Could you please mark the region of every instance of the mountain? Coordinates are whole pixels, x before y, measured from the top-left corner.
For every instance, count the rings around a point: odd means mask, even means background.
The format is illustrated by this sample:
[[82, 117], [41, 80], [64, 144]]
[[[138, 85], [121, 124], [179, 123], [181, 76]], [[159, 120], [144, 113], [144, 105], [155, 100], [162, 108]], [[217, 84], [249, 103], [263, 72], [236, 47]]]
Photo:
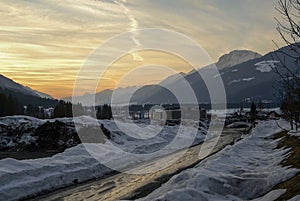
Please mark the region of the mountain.
[[[213, 81], [220, 77], [222, 78], [226, 92], [227, 98], [227, 103], [239, 104], [242, 102], [261, 101], [268, 103], [277, 103], [278, 101], [273, 94], [278, 93], [274, 88], [278, 83], [278, 75], [274, 72], [274, 68], [283, 66], [280, 62], [283, 59], [292, 71], [296, 70], [298, 67], [296, 63], [291, 58], [287, 58], [285, 54], [290, 53], [288, 47], [284, 47], [279, 50], [267, 54], [263, 56], [254, 52], [246, 50], [239, 50], [233, 51], [228, 54], [222, 56], [215, 65], [218, 66], [219, 72], [218, 74], [213, 68], [213, 64], [199, 69], [186, 74], [182, 73], [171, 76], [164, 80], [158, 85], [142, 86], [144, 87], [122, 88], [116, 90], [120, 96], [116, 98], [120, 104], [125, 104], [124, 99], [128, 93], [133, 93], [130, 99], [130, 103], [135, 104], [143, 104], [147, 103], [152, 104], [173, 103], [184, 102], [188, 103], [190, 98], [185, 86], [188, 84], [192, 87], [199, 104], [210, 104], [210, 96], [206, 84], [201, 76], [208, 80]], [[111, 96], [114, 91], [108, 90], [96, 94], [96, 105], [99, 104], [110, 103]], [[175, 91], [180, 92], [182, 96], [180, 102], [173, 93]], [[85, 98], [89, 99], [92, 95], [79, 97], [74, 99], [79, 102]], [[86, 101], [84, 102], [88, 105], [91, 105]]]
[[12, 91], [26, 95], [33, 96], [41, 98], [45, 98], [54, 99], [50, 95], [40, 92], [34, 90], [26, 86], [20, 85], [22, 84], [17, 83], [10, 79], [0, 74], [0, 88], [3, 90], [7, 90]]
[[27, 89], [31, 91], [39, 97], [41, 98], [50, 99], [54, 99], [51, 95], [35, 90], [34, 90], [26, 86]]
[[[129, 94], [135, 92], [131, 99], [131, 103], [135, 102], [138, 103], [157, 103], [166, 101], [172, 103], [175, 96], [168, 90], [161, 87], [157, 85], [152, 85], [150, 86], [145, 86], [141, 88], [135, 86], [131, 87], [121, 88], [116, 89], [116, 94], [120, 97], [115, 97], [114, 101], [115, 100], [121, 100], [117, 103], [124, 104], [123, 99]], [[262, 56], [261, 55], [252, 51], [244, 50], [236, 50], [222, 56], [216, 64], [220, 68], [228, 68], [232, 66], [254, 58], [258, 58]], [[107, 104], [111, 103], [111, 98], [114, 90], [105, 90], [95, 94], [85, 94], [81, 96], [74, 97], [73, 100], [74, 103], [81, 103], [84, 105], [98, 105]], [[194, 77], [193, 73], [196, 73], [193, 71], [187, 74], [183, 73], [175, 74], [167, 78], [160, 83], [158, 83], [162, 86], [170, 86], [172, 85], [177, 86], [182, 82], [182, 78], [189, 77]], [[67, 97], [62, 100], [68, 101], [72, 101], [72, 97]], [[164, 96], [154, 96], [160, 93]], [[210, 66], [207, 67], [202, 69], [209, 69]], [[197, 77], [193, 79], [198, 79]]]
[[234, 50], [229, 53], [222, 56], [221, 56], [216, 64], [216, 65], [220, 70], [227, 67], [231, 67], [245, 62], [251, 60], [256, 59], [262, 57], [260, 54], [252, 51], [246, 50]]
[[[295, 72], [299, 67], [292, 58], [285, 56], [292, 53], [288, 47], [284, 47], [279, 50], [272, 52], [260, 57], [232, 66], [222, 68], [219, 73], [215, 73], [211, 65], [200, 69], [198, 72], [193, 72], [188, 74], [183, 78], [177, 79], [173, 82], [168, 82], [168, 84], [165, 88], [175, 89], [179, 91], [183, 90], [184, 82], [188, 82], [193, 89], [197, 97], [199, 103], [205, 104], [210, 103], [209, 93], [204, 81], [200, 75], [204, 76], [208, 80], [215, 80], [219, 77], [222, 78], [226, 92], [227, 98], [227, 103], [234, 103], [238, 104], [242, 102], [261, 101], [268, 103], [275, 103], [279, 100], [273, 95], [279, 92], [275, 89], [278, 84], [279, 77], [275, 72], [273, 68], [282, 69], [282, 63], [279, 61], [285, 61], [285, 65], [287, 65], [291, 71]], [[135, 95], [132, 101], [134, 102], [143, 103], [147, 102], [156, 104], [163, 103], [177, 103], [176, 98], [172, 98], [165, 90], [159, 89], [161, 86], [156, 86], [148, 90], [149, 87], [143, 87], [138, 91], [143, 91], [143, 96]], [[228, 61], [224, 56], [218, 61], [227, 61], [228, 66], [237, 61], [239, 59], [234, 59], [234, 62]]]
[[49, 107], [53, 107], [57, 104], [57, 100], [54, 100], [50, 95], [37, 91], [34, 90], [28, 87], [22, 85], [0, 74], [0, 93], [13, 96], [20, 104], [27, 105], [40, 106]]
[[[111, 90], [107, 89], [108, 90], [105, 90], [95, 94], [91, 94], [87, 93], [81, 96], [71, 97], [62, 98], [62, 100], [71, 102], [76, 103], [81, 103], [85, 106], [97, 105], [110, 104], [111, 102], [111, 98], [114, 92], [115, 91]], [[121, 101], [116, 103], [120, 104], [123, 104], [123, 101], [128, 94], [131, 94], [139, 88], [135, 86], [131, 86], [133, 87], [120, 88], [116, 89], [115, 92], [114, 100], [119, 100]]]

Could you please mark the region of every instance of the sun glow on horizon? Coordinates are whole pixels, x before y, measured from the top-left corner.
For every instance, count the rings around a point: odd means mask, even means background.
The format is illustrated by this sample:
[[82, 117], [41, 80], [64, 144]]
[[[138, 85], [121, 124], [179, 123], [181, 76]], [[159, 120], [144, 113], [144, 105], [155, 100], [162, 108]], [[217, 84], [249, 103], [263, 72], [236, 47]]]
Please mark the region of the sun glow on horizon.
[[[184, 2], [179, 0], [155, 1], [138, 0], [124, 1], [117, 0], [113, 1], [108, 0], [98, 1], [73, 0], [17, 1], [3, 0], [0, 3], [0, 60], [1, 64], [0, 73], [17, 82], [34, 89], [51, 95], [56, 98], [71, 96], [73, 91], [73, 86], [79, 71], [88, 55], [106, 40], [118, 34], [143, 28], [154, 27], [173, 30], [185, 34], [201, 45], [208, 53], [214, 61], [218, 61], [219, 56], [234, 49], [248, 49], [264, 54], [274, 49], [273, 40], [281, 42], [275, 28], [275, 23], [273, 19], [276, 14], [274, 7], [276, 2], [270, 1], [246, 0], [242, 2], [238, 2], [231, 0], [224, 2], [206, 1], [202, 0], [198, 1], [189, 0]], [[120, 78], [133, 67], [150, 64], [165, 65], [176, 69], [176, 72], [188, 72], [188, 65], [183, 61], [170, 55], [154, 52], [136, 52], [121, 59], [116, 62], [114, 68], [119, 69], [106, 72], [105, 81], [98, 86], [97, 91], [108, 89], [113, 89]], [[163, 73], [159, 76], [154, 67], [152, 70], [145, 70], [138, 71], [140, 75], [132, 73], [135, 79], [128, 79], [121, 87], [145, 85], [145, 79], [150, 83], [157, 83], [171, 74]], [[141, 46], [138, 35], [133, 34], [131, 39], [137, 46]]]

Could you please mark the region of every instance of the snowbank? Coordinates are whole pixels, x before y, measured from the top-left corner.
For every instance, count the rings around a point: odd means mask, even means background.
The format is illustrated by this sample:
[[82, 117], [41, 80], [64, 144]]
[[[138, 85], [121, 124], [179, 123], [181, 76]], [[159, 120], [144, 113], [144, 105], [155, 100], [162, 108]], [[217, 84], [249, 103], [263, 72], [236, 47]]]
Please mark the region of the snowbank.
[[288, 201], [299, 201], [300, 199], [300, 195], [296, 196], [293, 198]]
[[[135, 139], [125, 134], [118, 127], [113, 121], [100, 121], [87, 117], [79, 117], [74, 119], [62, 118], [49, 121], [58, 121], [70, 124], [75, 120], [81, 127], [94, 126], [99, 126], [100, 122], [103, 126], [111, 132], [112, 138], [104, 144], [81, 144], [75, 147], [68, 149], [63, 152], [52, 157], [39, 159], [18, 161], [13, 159], [6, 159], [0, 160], [0, 198], [7, 201], [25, 198], [42, 192], [60, 188], [74, 183], [81, 182], [94, 178], [98, 178], [113, 171], [102, 164], [108, 164], [115, 165], [118, 169], [131, 167], [144, 161], [152, 159], [163, 154], [145, 155], [138, 157], [124, 155], [124, 152], [135, 153], [150, 153], [159, 150], [169, 144], [174, 138], [178, 131], [179, 126], [170, 127], [166, 126], [159, 134], [148, 139]], [[19, 116], [0, 120], [4, 124], [19, 126], [24, 120], [29, 125], [37, 127], [43, 124], [47, 121], [35, 119], [29, 119], [23, 116]], [[197, 130], [198, 134], [194, 143], [198, 143], [203, 141], [206, 133], [202, 130], [190, 127], [191, 131]], [[181, 147], [185, 138], [178, 138], [176, 146], [176, 150], [169, 150], [174, 151], [184, 147]], [[23, 135], [25, 136], [21, 139], [25, 141], [32, 140], [30, 135]], [[85, 149], [96, 150], [92, 157]], [[112, 148], [111, 143], [122, 151], [116, 152]], [[129, 127], [129, 124], [118, 122], [123, 128]], [[154, 129], [150, 125], [149, 130]], [[146, 125], [138, 125], [146, 127]], [[135, 130], [130, 131], [135, 133]]]
[[227, 126], [227, 128], [251, 128], [252, 126], [252, 124], [251, 123], [243, 122], [235, 122]]
[[[228, 146], [223, 150], [215, 155], [204, 160], [195, 167], [182, 172], [170, 179], [167, 183], [144, 198], [139, 200], [151, 200], [179, 201], [188, 200], [192, 201], [205, 200], [247, 200], [256, 198], [263, 195], [272, 189], [273, 186], [294, 176], [298, 170], [280, 166], [280, 162], [286, 158], [289, 150], [275, 149], [279, 140], [274, 140], [270, 137], [275, 133], [281, 131], [273, 120], [266, 122], [260, 122], [256, 128], [251, 134], [241, 141], [232, 146]], [[275, 199], [274, 196], [280, 196], [283, 192], [276, 191], [266, 195], [269, 198]]]
[[20, 161], [12, 159], [8, 159], [0, 160], [0, 194], [1, 200], [17, 200], [43, 191], [61, 187], [74, 183], [101, 176], [110, 171], [109, 169], [101, 165], [86, 152], [84, 146], [80, 145], [79, 146], [66, 150], [64, 153], [56, 155], [51, 158], [45, 158], [41, 159]]
[[300, 138], [300, 131], [291, 130], [291, 131], [287, 133], [291, 136], [292, 136]]

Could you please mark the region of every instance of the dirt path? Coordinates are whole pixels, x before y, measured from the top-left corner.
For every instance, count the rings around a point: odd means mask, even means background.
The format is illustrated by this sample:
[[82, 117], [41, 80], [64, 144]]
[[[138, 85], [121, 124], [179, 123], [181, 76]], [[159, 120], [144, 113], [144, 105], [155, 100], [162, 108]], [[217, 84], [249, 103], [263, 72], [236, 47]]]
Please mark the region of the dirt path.
[[[182, 157], [175, 163], [162, 170], [152, 173], [141, 175], [137, 175], [121, 173], [110, 176], [106, 178], [88, 182], [71, 187], [58, 190], [46, 195], [37, 197], [31, 200], [42, 200], [46, 201], [59, 200], [71, 201], [82, 200], [99, 200], [112, 201], [120, 199], [134, 199], [142, 197], [148, 194], [170, 179], [174, 175], [185, 169], [190, 168], [204, 159], [199, 159], [199, 152], [202, 145], [198, 145], [188, 149], [183, 157]], [[229, 144], [233, 143], [241, 137], [241, 132], [237, 130], [224, 130], [218, 144], [213, 151], [214, 154], [219, 151]], [[161, 164], [172, 158], [180, 156], [181, 151], [176, 153], [148, 162], [142, 164], [134, 169], [138, 170], [149, 167], [155, 164]]]

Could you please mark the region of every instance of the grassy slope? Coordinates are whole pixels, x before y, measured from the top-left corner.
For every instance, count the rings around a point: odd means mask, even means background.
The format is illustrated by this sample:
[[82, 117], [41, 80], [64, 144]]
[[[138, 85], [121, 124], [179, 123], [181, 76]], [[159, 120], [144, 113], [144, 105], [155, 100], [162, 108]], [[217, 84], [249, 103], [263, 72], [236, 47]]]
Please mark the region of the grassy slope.
[[[278, 145], [278, 148], [286, 147], [287, 148], [292, 148], [291, 153], [288, 158], [281, 163], [281, 165], [286, 166], [290, 166], [295, 168], [300, 169], [300, 140], [298, 137], [294, 137], [287, 134], [287, 132], [282, 132], [275, 135], [275, 139], [277, 139], [282, 138], [282, 139]], [[279, 184], [274, 187], [273, 190], [280, 189], [287, 189], [286, 193], [277, 199], [279, 201], [284, 200], [288, 200], [300, 194], [300, 173], [299, 173], [291, 179], [285, 182]]]

